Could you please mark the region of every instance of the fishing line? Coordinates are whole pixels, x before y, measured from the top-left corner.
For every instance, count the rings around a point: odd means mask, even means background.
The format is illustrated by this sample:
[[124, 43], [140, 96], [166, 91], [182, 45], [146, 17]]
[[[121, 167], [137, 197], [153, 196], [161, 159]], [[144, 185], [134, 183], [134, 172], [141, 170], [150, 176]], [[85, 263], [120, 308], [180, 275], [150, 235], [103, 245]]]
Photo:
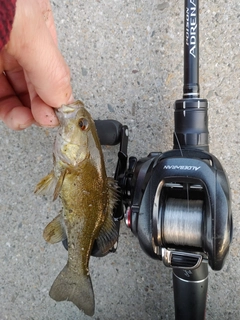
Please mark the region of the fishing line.
[[163, 219], [163, 224], [162, 229], [164, 241], [167, 244], [180, 245], [184, 246], [185, 245], [197, 247], [202, 247], [202, 233], [203, 211], [203, 201], [199, 200], [179, 199], [170, 198], [166, 201]]
[[180, 152], [182, 157], [183, 157], [183, 154], [180, 142], [177, 135], [176, 131], [174, 131], [174, 135], [176, 139]]

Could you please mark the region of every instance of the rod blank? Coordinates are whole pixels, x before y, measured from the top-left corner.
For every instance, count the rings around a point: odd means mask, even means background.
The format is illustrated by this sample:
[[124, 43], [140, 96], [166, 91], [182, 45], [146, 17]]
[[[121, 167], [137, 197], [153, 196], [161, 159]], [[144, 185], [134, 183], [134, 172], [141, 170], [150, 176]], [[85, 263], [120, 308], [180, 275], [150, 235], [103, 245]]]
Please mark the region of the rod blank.
[[183, 95], [184, 97], [195, 98], [199, 97], [200, 88], [199, 87], [199, 9], [198, 0], [185, 0], [185, 19], [184, 54], [184, 80]]

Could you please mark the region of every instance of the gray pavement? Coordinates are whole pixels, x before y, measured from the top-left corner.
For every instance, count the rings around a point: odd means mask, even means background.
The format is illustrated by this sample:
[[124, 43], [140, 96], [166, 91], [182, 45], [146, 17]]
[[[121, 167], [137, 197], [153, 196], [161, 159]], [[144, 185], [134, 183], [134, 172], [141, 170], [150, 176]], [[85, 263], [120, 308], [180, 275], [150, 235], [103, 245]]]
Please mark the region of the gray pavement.
[[[129, 126], [130, 130], [129, 154], [142, 157], [153, 151], [165, 151], [172, 148], [173, 115], [173, 102], [182, 97], [183, 58], [183, 1], [144, 1], [68, 0], [54, 1], [52, 7], [56, 21], [60, 48], [70, 67], [75, 97], [83, 100], [95, 118], [114, 118]], [[0, 173], [1, 177], [0, 192], [1, 229], [0, 236], [0, 319], [42, 320], [55, 319], [61, 320], [88, 319], [70, 302], [55, 303], [47, 294], [53, 281], [66, 262], [67, 254], [61, 244], [52, 246], [43, 240], [42, 233], [45, 226], [58, 212], [61, 203], [52, 203], [49, 198], [34, 196], [33, 191], [36, 183], [52, 169], [52, 148], [55, 130], [33, 127], [21, 132], [13, 132], [0, 123]], [[240, 183], [240, 117], [239, 113], [240, 101], [239, 89], [240, 77], [240, 4], [238, 0], [201, 1], [201, 26], [200, 39], [201, 45], [200, 74], [201, 96], [210, 101], [209, 122], [211, 152], [219, 158], [228, 174], [232, 192], [232, 206], [234, 221], [234, 237], [229, 256], [221, 272], [210, 271], [206, 319], [239, 319], [240, 311], [240, 217]], [[129, 319], [136, 320], [174, 319], [171, 271], [158, 262], [151, 259], [142, 252], [137, 240], [122, 223], [118, 252], [103, 258], [91, 258], [91, 272], [96, 300], [95, 320]], [[105, 148], [107, 171], [113, 175], [117, 148]]]

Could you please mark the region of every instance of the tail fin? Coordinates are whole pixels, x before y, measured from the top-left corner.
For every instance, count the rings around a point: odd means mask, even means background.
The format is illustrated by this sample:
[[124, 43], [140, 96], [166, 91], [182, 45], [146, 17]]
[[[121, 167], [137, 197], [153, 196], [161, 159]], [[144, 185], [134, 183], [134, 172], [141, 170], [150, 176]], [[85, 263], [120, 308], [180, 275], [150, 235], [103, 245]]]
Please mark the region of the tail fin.
[[92, 316], [94, 313], [94, 294], [93, 290], [90, 276], [84, 275], [80, 275], [70, 270], [67, 264], [56, 278], [51, 288], [49, 293], [50, 297], [56, 301], [63, 301], [67, 300], [71, 301], [81, 310], [87, 315]]

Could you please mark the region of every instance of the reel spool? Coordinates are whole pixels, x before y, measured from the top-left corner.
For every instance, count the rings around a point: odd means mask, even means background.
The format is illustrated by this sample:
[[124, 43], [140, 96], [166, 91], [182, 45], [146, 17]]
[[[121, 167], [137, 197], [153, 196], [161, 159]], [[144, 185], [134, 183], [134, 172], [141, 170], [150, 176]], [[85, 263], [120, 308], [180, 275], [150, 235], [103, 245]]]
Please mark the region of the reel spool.
[[[204, 256], [202, 238], [204, 226], [204, 205], [203, 188], [199, 185], [175, 183], [168, 183], [160, 182], [155, 193], [152, 217], [153, 217], [153, 247], [155, 254], [161, 256], [164, 264], [169, 267], [173, 267], [191, 269], [197, 268]], [[175, 196], [180, 195], [180, 197]]]
[[177, 246], [181, 246], [202, 247], [202, 234], [203, 212], [203, 200], [196, 200], [178, 199], [170, 198], [166, 201], [164, 209], [162, 206], [160, 209], [160, 218], [162, 215], [162, 235], [163, 241], [166, 246], [172, 245]]

